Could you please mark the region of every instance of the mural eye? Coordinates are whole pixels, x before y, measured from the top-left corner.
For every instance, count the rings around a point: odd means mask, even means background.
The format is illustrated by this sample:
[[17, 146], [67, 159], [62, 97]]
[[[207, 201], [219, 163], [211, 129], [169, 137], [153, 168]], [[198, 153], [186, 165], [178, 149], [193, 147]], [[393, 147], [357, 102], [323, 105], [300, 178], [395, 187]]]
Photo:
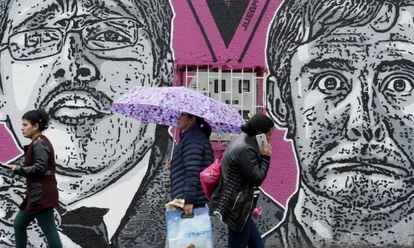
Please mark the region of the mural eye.
[[130, 42], [130, 39], [127, 37], [121, 35], [113, 31], [106, 31], [96, 35], [93, 39], [93, 40], [105, 42]]
[[387, 80], [385, 89], [386, 93], [393, 95], [407, 95], [411, 94], [412, 91], [414, 86], [414, 80], [408, 76], [403, 75], [399, 75], [397, 76], [393, 76], [388, 80]]
[[127, 19], [111, 19], [94, 23], [87, 26], [83, 28], [82, 35], [85, 43], [88, 48], [92, 50], [107, 50], [118, 49], [130, 46], [134, 46], [137, 41], [138, 31], [142, 26], [138, 23], [134, 21]]
[[349, 87], [344, 77], [335, 73], [326, 73], [328, 74], [324, 74], [317, 77], [314, 84], [322, 93], [330, 95], [334, 95], [343, 93], [348, 90], [349, 90]]

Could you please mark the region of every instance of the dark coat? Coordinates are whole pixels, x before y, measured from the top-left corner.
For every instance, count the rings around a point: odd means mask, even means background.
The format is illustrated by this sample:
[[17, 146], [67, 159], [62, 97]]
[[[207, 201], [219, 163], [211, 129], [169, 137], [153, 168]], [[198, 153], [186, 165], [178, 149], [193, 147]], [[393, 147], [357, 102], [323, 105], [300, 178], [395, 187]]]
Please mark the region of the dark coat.
[[262, 155], [261, 156], [257, 142], [244, 133], [229, 144], [223, 156], [220, 181], [218, 186], [212, 195], [210, 209], [211, 213], [218, 214], [229, 227], [236, 231], [241, 231], [254, 206], [254, 191], [256, 187], [259, 187], [266, 177], [269, 167], [270, 157]]
[[18, 175], [26, 177], [26, 186], [27, 186], [25, 199], [19, 208], [25, 209], [30, 215], [52, 207], [57, 207], [59, 203], [58, 200], [58, 193], [57, 184], [55, 176], [55, 169], [56, 169], [54, 152], [53, 147], [48, 139], [43, 135], [32, 141], [29, 145], [25, 147], [25, 160], [23, 166], [16, 166], [14, 173]]
[[214, 159], [213, 151], [208, 137], [197, 124], [180, 135], [181, 141], [175, 146], [171, 167], [171, 195], [172, 199], [184, 199], [186, 204], [194, 204], [194, 206], [204, 206], [208, 201], [205, 195], [200, 182], [200, 172], [213, 163]]

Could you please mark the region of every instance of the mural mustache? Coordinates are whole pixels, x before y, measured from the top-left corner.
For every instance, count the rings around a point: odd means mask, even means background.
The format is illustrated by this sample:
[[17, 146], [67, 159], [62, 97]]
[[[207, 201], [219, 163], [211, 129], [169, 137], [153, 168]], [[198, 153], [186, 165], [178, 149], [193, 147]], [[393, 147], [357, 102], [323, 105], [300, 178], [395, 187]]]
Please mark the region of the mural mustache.
[[346, 142], [331, 144], [329, 150], [325, 152], [319, 157], [315, 158], [316, 162], [310, 170], [309, 175], [304, 177], [303, 183], [319, 194], [331, 199], [336, 199], [343, 207], [356, 207], [368, 210], [374, 210], [380, 208], [391, 207], [407, 201], [412, 193], [412, 186], [413, 163], [395, 143], [391, 138], [385, 138], [380, 141], [375, 141], [358, 143]]
[[375, 144], [348, 144], [335, 147], [322, 155], [318, 160], [314, 169], [314, 172], [318, 179], [324, 179], [328, 173], [336, 173], [359, 172], [363, 174], [380, 174], [388, 177], [392, 177], [397, 179], [407, 177], [410, 175], [413, 168], [412, 164], [404, 154], [404, 153], [390, 143], [379, 143]]
[[112, 103], [112, 99], [102, 92], [90, 87], [83, 83], [75, 83], [71, 81], [65, 81], [67, 82], [61, 83], [46, 96], [40, 103], [40, 108], [45, 109], [50, 115], [51, 119], [57, 120], [63, 124], [74, 125], [82, 125], [89, 121], [95, 121], [104, 117], [110, 114], [109, 109]]

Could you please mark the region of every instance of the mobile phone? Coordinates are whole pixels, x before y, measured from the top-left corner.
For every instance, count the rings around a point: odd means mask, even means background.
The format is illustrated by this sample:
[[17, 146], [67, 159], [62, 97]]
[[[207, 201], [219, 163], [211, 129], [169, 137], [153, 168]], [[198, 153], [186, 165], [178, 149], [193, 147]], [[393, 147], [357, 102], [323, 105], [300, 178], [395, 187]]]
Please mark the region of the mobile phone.
[[261, 133], [263, 134], [260, 134], [256, 135], [256, 139], [259, 147], [261, 151], [263, 147], [268, 144], [267, 138], [265, 134]]

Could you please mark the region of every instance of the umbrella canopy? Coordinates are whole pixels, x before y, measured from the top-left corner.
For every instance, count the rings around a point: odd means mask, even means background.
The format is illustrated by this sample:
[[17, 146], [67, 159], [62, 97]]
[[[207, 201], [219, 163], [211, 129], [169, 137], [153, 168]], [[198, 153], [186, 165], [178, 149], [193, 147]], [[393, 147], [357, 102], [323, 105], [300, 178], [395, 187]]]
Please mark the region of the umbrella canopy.
[[134, 118], [143, 122], [170, 125], [177, 125], [180, 113], [184, 112], [204, 118], [211, 125], [213, 132], [219, 132], [236, 133], [240, 132], [240, 127], [244, 122], [242, 117], [236, 109], [229, 105], [206, 96], [198, 92], [185, 87], [143, 87], [139, 86], [125, 93], [113, 103], [111, 110], [118, 113]]

